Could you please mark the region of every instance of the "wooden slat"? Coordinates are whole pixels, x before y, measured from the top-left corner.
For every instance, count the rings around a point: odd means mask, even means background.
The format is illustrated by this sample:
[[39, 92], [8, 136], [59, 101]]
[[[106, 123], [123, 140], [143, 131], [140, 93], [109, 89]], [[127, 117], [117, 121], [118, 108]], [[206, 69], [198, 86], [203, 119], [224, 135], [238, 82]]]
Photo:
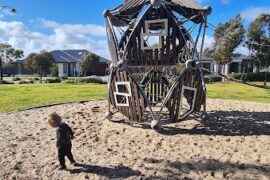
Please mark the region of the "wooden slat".
[[139, 92], [137, 87], [135, 83], [133, 81], [134, 93], [134, 94], [136, 106], [138, 117], [138, 122], [141, 122], [142, 118], [142, 114], [143, 112], [141, 107], [141, 103], [139, 97]]
[[172, 63], [175, 64], [177, 63], [176, 58], [177, 60], [176, 49], [176, 29], [175, 31], [176, 26], [175, 23], [172, 23], [172, 27], [173, 29], [171, 41], [172, 45]]

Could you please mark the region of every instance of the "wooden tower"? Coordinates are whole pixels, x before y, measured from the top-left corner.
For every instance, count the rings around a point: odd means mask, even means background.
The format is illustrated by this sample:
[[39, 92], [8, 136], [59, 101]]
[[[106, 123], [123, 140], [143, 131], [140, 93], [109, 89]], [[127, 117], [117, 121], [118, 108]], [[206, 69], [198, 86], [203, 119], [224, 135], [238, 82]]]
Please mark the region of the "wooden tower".
[[[211, 12], [211, 8], [203, 8], [197, 4], [190, 0], [125, 0], [125, 2], [113, 10], [106, 10], [104, 13], [108, 38], [108, 42], [112, 60], [108, 85], [108, 96], [109, 110], [105, 116], [110, 119], [113, 115], [112, 108], [121, 113], [133, 122], [142, 122], [149, 121], [149, 118], [144, 118], [145, 112], [151, 116], [151, 124], [152, 128], [157, 128], [160, 123], [162, 111], [166, 108], [169, 115], [169, 122], [176, 122], [184, 119], [194, 112], [200, 112], [203, 106], [203, 112], [205, 112], [206, 90], [203, 78], [203, 73], [200, 67], [200, 58], [203, 47], [205, 33], [207, 25], [207, 17]], [[197, 46], [201, 39], [201, 51]], [[197, 34], [192, 38], [195, 34], [194, 27], [197, 27]]]

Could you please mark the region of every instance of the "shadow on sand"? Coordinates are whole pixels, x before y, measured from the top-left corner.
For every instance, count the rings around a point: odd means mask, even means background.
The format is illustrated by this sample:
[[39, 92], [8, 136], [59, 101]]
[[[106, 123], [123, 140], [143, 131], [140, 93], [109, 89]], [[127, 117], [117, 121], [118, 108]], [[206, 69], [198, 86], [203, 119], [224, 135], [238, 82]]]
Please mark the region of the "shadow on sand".
[[168, 175], [168, 177], [178, 177], [180, 178], [183, 174], [188, 174], [192, 171], [197, 172], [207, 172], [214, 176], [216, 172], [222, 172], [223, 179], [224, 178], [233, 178], [230, 176], [232, 176], [237, 172], [241, 172], [242, 176], [242, 178], [244, 178], [243, 176], [250, 177], [252, 174], [252, 176], [261, 175], [265, 175], [266, 177], [270, 177], [270, 166], [268, 165], [260, 165], [244, 164], [240, 164], [228, 162], [223, 162], [216, 160], [212, 159], [200, 160], [196, 161], [192, 160], [190, 162], [172, 161], [164, 160], [160, 160], [151, 158], [148, 158], [144, 159], [145, 163], [152, 164], [156, 164], [160, 163], [164, 164], [162, 166], [167, 168], [162, 168], [158, 170]]
[[133, 176], [140, 176], [141, 174], [141, 172], [139, 171], [135, 171], [128, 167], [123, 166], [119, 166], [114, 168], [104, 167], [99, 166], [82, 164], [79, 164], [75, 166], [79, 167], [70, 171], [71, 174], [86, 173], [90, 173], [95, 174], [100, 176], [104, 176], [110, 178], [127, 178]]
[[183, 129], [172, 127], [166, 127], [162, 128], [159, 132], [166, 135], [187, 134], [196, 134], [213, 135], [236, 136], [241, 136], [264, 135], [270, 135], [270, 112], [250, 112], [228, 111], [216, 111], [209, 114], [209, 118], [205, 121], [200, 121], [202, 122], [191, 129]]
[[[173, 127], [169, 125], [166, 125], [166, 122], [158, 132], [165, 135], [191, 134], [215, 135], [234, 136], [241, 136], [264, 135], [270, 135], [270, 112], [251, 112], [229, 111], [215, 111], [213, 112], [209, 112], [208, 119], [204, 121], [200, 121], [201, 123], [197, 125], [190, 129], [186, 129], [177, 127]], [[140, 125], [132, 126], [134, 127], [146, 129], [150, 129], [149, 125], [142, 124]], [[123, 123], [126, 121], [122, 120], [120, 121], [116, 121], [116, 123]], [[186, 120], [194, 119], [195, 118], [190, 118]]]

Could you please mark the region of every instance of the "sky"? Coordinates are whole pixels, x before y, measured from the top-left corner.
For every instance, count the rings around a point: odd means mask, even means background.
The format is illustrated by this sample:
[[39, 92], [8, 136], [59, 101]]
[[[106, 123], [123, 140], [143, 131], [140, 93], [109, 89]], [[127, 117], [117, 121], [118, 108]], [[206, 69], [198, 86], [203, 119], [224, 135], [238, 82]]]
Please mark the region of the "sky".
[[[7, 5], [16, 8], [17, 14], [11, 14], [6, 10], [0, 9], [0, 42], [10, 43], [13, 47], [25, 50], [25, 56], [31, 52], [38, 52], [42, 50], [69, 49], [86, 49], [99, 55], [110, 59], [107, 42], [106, 31], [104, 26], [104, 22], [102, 14], [105, 9], [111, 9], [121, 4], [125, 0], [81, 0], [79, 1], [71, 0], [0, 0], [0, 5]], [[246, 27], [250, 24], [249, 23], [262, 13], [270, 13], [270, 0], [197, 0], [197, 2], [203, 6], [211, 6], [213, 11], [209, 18], [209, 23], [216, 25], [219, 23], [223, 23], [238, 14], [241, 14]], [[210, 48], [213, 42], [212, 31], [208, 29], [205, 46]], [[244, 54], [248, 53], [247, 49], [241, 47], [236, 51]]]

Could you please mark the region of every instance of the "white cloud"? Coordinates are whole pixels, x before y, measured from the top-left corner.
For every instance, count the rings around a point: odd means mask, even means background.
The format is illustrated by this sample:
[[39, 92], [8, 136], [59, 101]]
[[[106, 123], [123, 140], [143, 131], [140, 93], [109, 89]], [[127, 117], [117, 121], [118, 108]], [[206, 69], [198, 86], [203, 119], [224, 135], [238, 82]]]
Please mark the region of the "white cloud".
[[31, 52], [38, 52], [42, 50], [46, 50], [48, 51], [58, 49], [85, 49], [89, 50], [106, 58], [110, 58], [106, 37], [105, 27], [99, 25], [91, 24], [62, 24], [52, 21], [40, 20], [41, 27], [45, 28], [50, 29], [51, 33], [47, 34], [33, 31], [22, 22], [16, 21], [8, 22], [4, 21], [0, 21], [0, 29], [1, 39], [5, 42], [10, 43], [13, 47], [25, 50], [25, 56]]
[[[215, 41], [213, 36], [207, 36], [207, 34], [205, 38], [204, 49], [209, 48], [213, 48], [214, 43]], [[249, 55], [249, 51], [247, 47], [239, 46], [239, 47], [235, 49], [235, 53], [239, 53], [243, 55]], [[201, 39], [200, 37], [199, 42], [197, 48], [199, 50], [200, 50], [201, 44], [202, 37]]]
[[[196, 0], [197, 3], [202, 4], [207, 4], [211, 2], [211, 1], [215, 1], [213, 0]], [[221, 0], [219, 1], [223, 4], [230, 4], [231, 2], [231, 0]]]
[[241, 47], [239, 47], [234, 51], [237, 53], [244, 55], [249, 55], [249, 51], [247, 47], [239, 46]]
[[269, 13], [270, 15], [270, 7], [251, 7], [253, 8], [249, 8], [241, 12], [241, 14], [242, 18], [246, 20], [251, 21], [255, 20], [259, 15], [265, 13]]
[[[214, 42], [214, 38], [215, 37], [211, 36], [206, 35], [205, 38], [204, 45], [204, 49], [208, 48], [212, 48], [215, 41]], [[201, 36], [198, 42], [197, 49], [200, 50], [202, 42], [202, 38]]]
[[67, 33], [72, 33], [87, 34], [95, 36], [106, 36], [106, 30], [103, 26], [92, 24], [60, 24], [54, 21], [50, 21], [42, 19], [43, 20], [40, 20], [44, 27], [47, 27], [53, 29], [57, 31], [63, 31]]

